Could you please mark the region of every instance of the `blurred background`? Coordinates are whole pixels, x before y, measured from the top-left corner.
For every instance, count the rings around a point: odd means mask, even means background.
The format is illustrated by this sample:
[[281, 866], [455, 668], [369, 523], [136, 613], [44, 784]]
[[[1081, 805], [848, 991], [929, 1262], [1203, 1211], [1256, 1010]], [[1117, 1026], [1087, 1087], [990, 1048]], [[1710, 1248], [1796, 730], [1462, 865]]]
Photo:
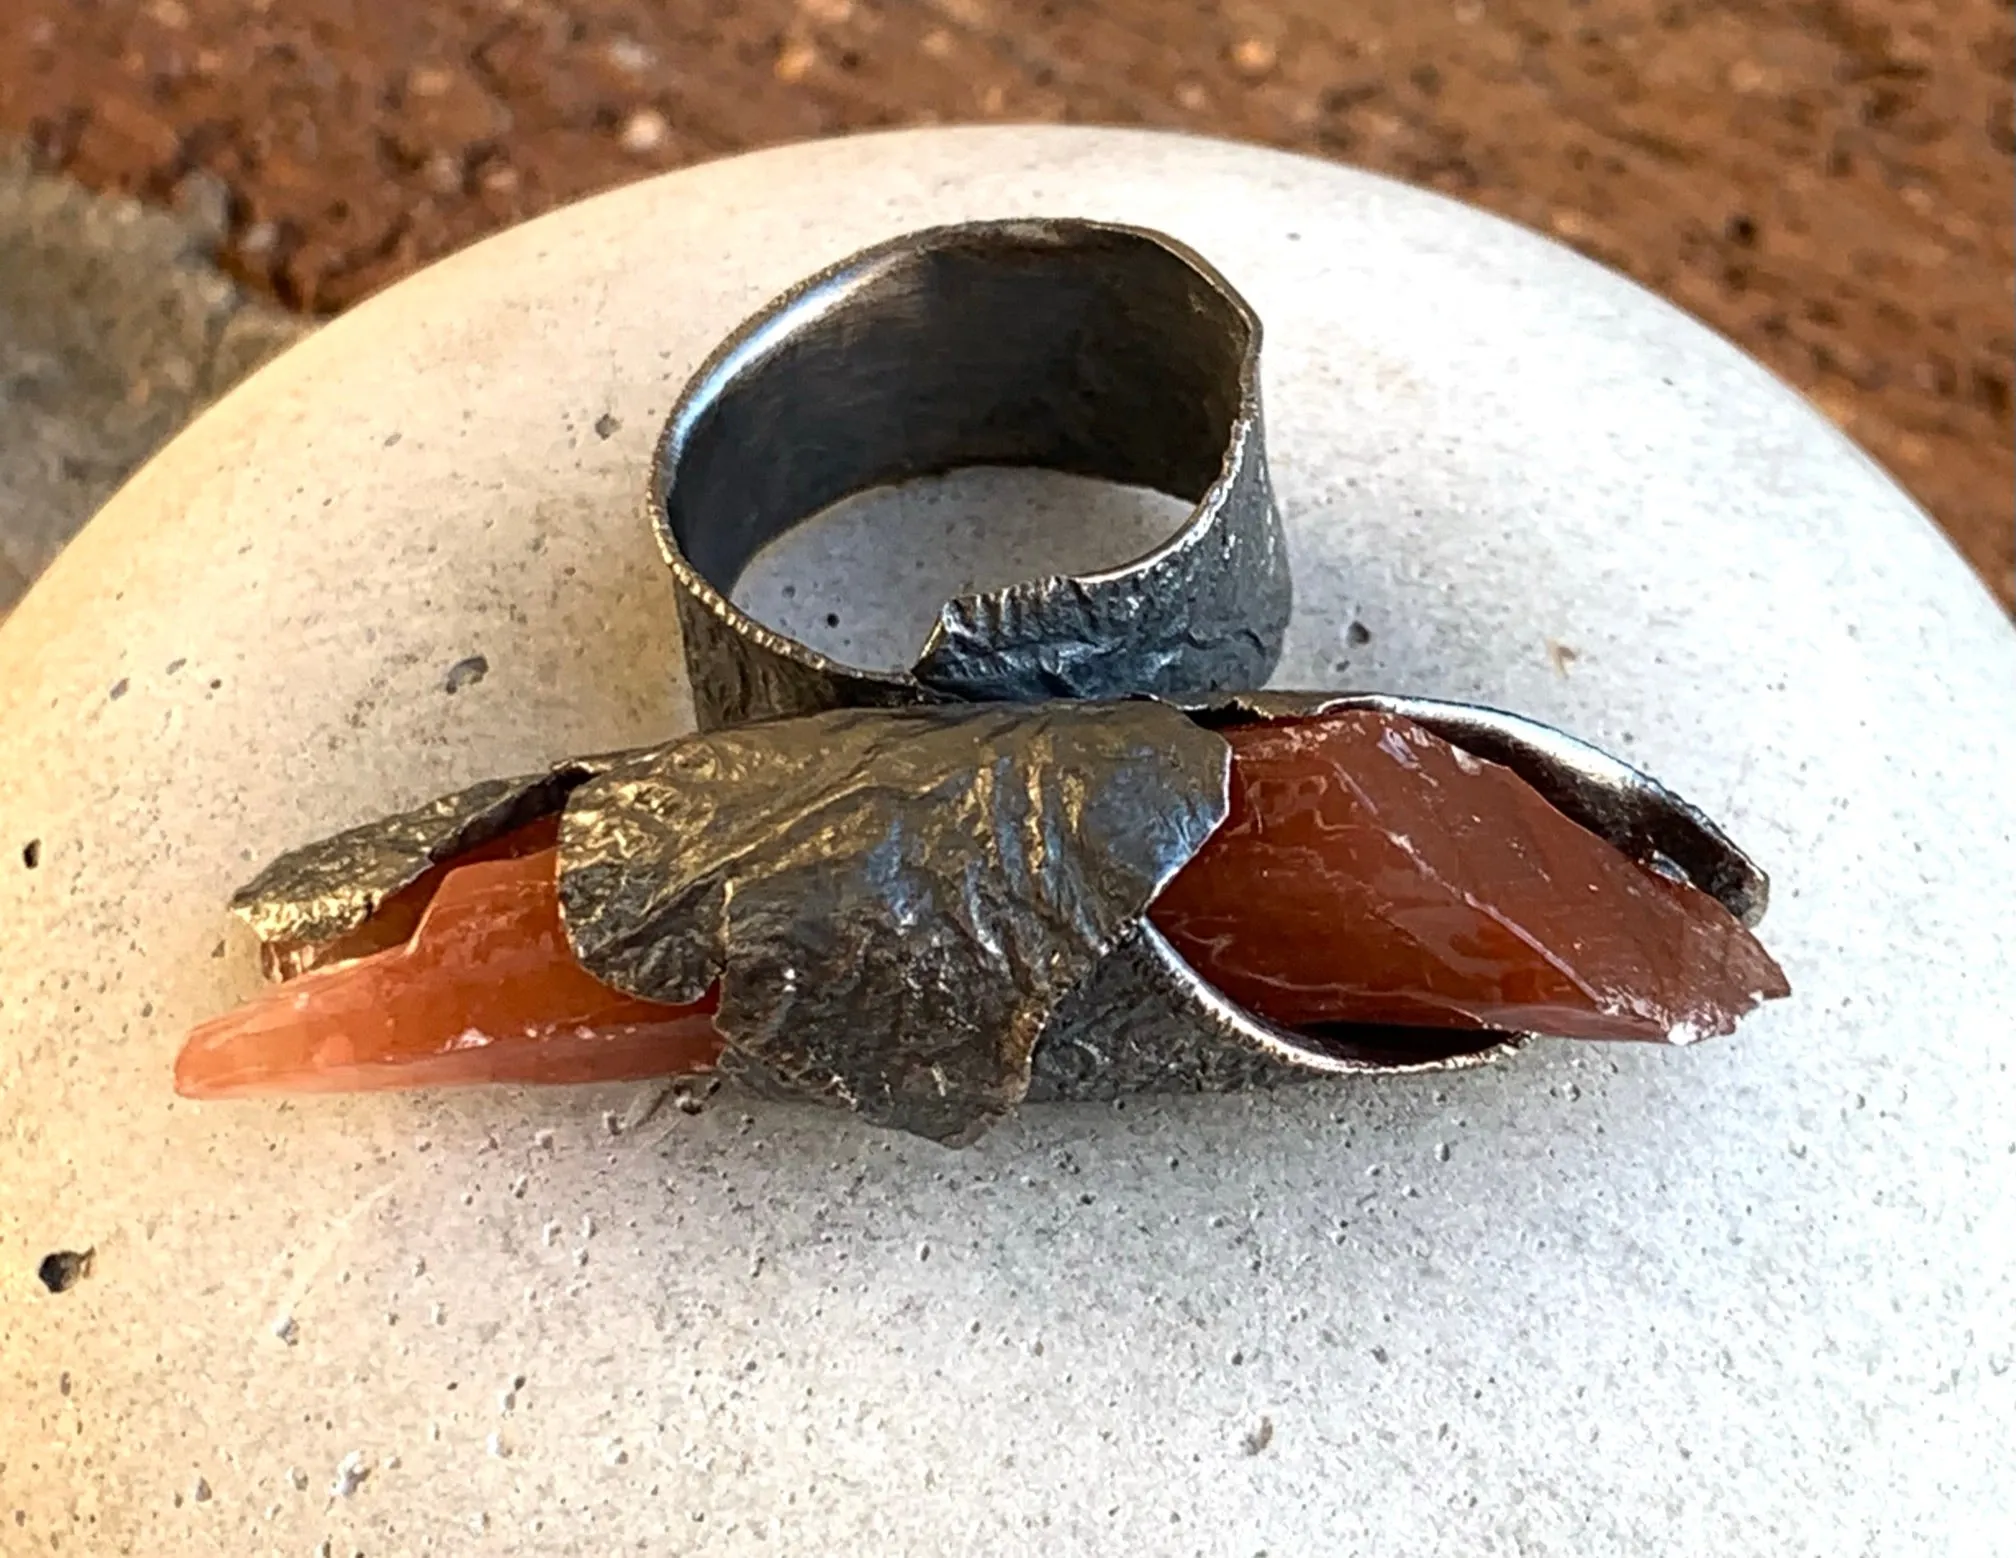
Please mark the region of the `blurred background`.
[[2016, 602], [2016, 460], [2010, 387], [2016, 350], [2016, 137], [2010, 100], [2016, 49], [2010, 0], [528, 0], [7, 0], [0, 8], [0, 611], [128, 469], [212, 395], [301, 332], [441, 254], [561, 203], [652, 172], [781, 141], [898, 125], [1022, 119], [1147, 125], [1249, 139], [1362, 165], [1502, 214], [1626, 272], [1735, 340], [1795, 385], [1919, 497], [2004, 602]]

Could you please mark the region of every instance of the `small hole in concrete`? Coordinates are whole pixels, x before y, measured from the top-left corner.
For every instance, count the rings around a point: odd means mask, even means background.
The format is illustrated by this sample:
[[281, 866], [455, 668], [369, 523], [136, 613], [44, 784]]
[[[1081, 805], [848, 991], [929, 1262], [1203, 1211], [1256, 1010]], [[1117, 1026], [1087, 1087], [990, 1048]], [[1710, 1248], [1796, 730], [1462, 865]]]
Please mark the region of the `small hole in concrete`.
[[26, 869], [34, 870], [39, 867], [41, 855], [41, 842], [39, 838], [28, 841], [22, 848], [22, 860]]
[[470, 686], [480, 683], [490, 670], [486, 656], [475, 654], [455, 663], [448, 671], [445, 682], [445, 690], [448, 694], [453, 695]]
[[37, 1268], [38, 1278], [49, 1292], [59, 1294], [69, 1290], [90, 1273], [95, 1251], [74, 1252], [65, 1250], [53, 1252], [45, 1256]]

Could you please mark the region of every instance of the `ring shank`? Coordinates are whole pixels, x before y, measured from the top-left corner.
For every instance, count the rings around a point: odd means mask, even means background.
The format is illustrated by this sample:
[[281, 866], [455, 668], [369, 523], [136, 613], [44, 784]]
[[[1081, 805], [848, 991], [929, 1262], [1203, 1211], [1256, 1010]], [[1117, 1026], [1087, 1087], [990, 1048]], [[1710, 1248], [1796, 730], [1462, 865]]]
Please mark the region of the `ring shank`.
[[679, 477], [665, 499], [667, 523], [688, 559], [716, 589], [727, 595], [757, 551], [804, 519], [855, 492], [969, 465], [1039, 466], [1200, 500], [1218, 472], [1239, 404], [1240, 364], [1252, 334], [1240, 310], [1167, 247], [1110, 230], [1073, 245], [1068, 266], [1055, 263], [1057, 248], [1031, 242], [1040, 234], [983, 229], [961, 242], [895, 251], [864, 270], [823, 279], [795, 297], [738, 353], [703, 381], [678, 429]]
[[[746, 324], [696, 375], [670, 416], [652, 476], [651, 514], [678, 584], [697, 713], [703, 728], [848, 704], [887, 705], [961, 697], [1089, 696], [1258, 684], [1271, 671], [1287, 616], [1288, 578], [1259, 435], [1256, 316], [1201, 260], [1155, 233], [1093, 222], [1023, 220], [936, 229], [869, 250], [799, 286]], [[1165, 492], [1195, 505], [1186, 525], [1142, 559], [1094, 577], [1040, 580], [948, 604], [924, 660], [908, 674], [845, 666], [754, 621], [729, 598], [760, 549], [842, 498], [879, 486], [974, 465], [1039, 467]], [[1132, 637], [1110, 629], [1121, 617], [1138, 625]]]

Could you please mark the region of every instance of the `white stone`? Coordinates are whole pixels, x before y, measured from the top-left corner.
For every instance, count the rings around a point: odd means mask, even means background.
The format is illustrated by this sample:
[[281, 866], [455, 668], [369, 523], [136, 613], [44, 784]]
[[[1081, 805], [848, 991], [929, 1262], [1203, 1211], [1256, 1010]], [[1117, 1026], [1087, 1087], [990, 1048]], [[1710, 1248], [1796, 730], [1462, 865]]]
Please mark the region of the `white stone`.
[[[8, 1549], [209, 1554], [290, 1475], [366, 1446], [381, 1469], [343, 1501], [291, 1498], [257, 1536], [259, 1551], [617, 1552], [768, 1553], [1986, 1554], [2016, 1481], [2015, 634], [1918, 510], [1805, 405], [1725, 344], [1624, 281], [1491, 218], [1339, 167], [1196, 140], [1076, 130], [970, 130], [800, 146], [662, 177], [555, 214], [444, 263], [343, 317], [236, 392], [134, 478], [0, 630], [0, 1515]], [[1684, 1050], [1551, 1044], [1477, 1075], [1028, 1112], [964, 1154], [723, 1092], [688, 1114], [651, 1090], [513, 1091], [195, 1106], [169, 1094], [179, 1034], [256, 984], [222, 901], [276, 850], [473, 779], [671, 733], [683, 717], [668, 586], [636, 509], [648, 450], [680, 381], [743, 314], [815, 267], [904, 228], [1032, 212], [1120, 218], [1172, 231], [1220, 265], [1264, 315], [1269, 434], [1301, 595], [1282, 684], [1373, 685], [1492, 702], [1551, 720], [1645, 764], [1720, 817], [1777, 878], [1766, 934], [1798, 990], [1734, 1038]], [[867, 643], [920, 608], [943, 569], [988, 576], [1087, 542], [1048, 488], [1048, 524], [999, 549], [932, 547], [959, 515], [942, 491], [881, 508], [904, 541], [847, 545], [844, 517], [769, 560], [750, 593]], [[91, 1275], [61, 1296], [42, 1291], [35, 1264], [57, 1248], [96, 1249]], [[492, 1459], [494, 1380], [537, 1378]], [[585, 1271], [542, 1227], [602, 1228]], [[895, 558], [922, 569], [914, 594], [877, 584]], [[175, 1507], [200, 1467], [215, 1498]]]

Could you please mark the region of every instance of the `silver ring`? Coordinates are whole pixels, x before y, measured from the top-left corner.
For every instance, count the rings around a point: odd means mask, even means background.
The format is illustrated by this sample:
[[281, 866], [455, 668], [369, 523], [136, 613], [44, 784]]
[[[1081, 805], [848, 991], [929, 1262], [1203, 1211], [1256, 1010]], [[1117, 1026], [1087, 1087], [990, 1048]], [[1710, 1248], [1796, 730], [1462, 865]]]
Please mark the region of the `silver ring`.
[[[1752, 926], [1767, 905], [1767, 880], [1709, 818], [1640, 772], [1558, 731], [1494, 710], [1384, 694], [1251, 692], [1275, 667], [1291, 606], [1288, 566], [1261, 445], [1257, 319], [1203, 260], [1154, 233], [1103, 224], [1052, 220], [939, 228], [869, 250], [804, 283], [743, 326], [694, 378], [670, 416], [651, 475], [650, 515], [675, 578], [700, 734], [478, 786], [283, 856], [235, 898], [279, 974], [357, 926], [430, 869], [539, 816], [561, 815], [559, 893], [573, 953], [602, 982], [650, 1000], [689, 1002], [715, 988], [725, 1070], [766, 1091], [842, 1100], [872, 1121], [959, 1142], [1025, 1100], [1250, 1087], [1324, 1075], [1456, 1069], [1491, 1062], [1524, 1042], [1517, 1033], [1336, 1024], [1295, 1032], [1239, 1007], [1188, 965], [1148, 918], [1154, 899], [1225, 818], [1230, 801], [1229, 726], [1360, 708], [1402, 717], [1520, 776], [1557, 810], [1639, 862], [1692, 882]], [[1133, 563], [1093, 575], [1039, 579], [947, 603], [912, 670], [893, 674], [843, 665], [754, 621], [728, 595], [762, 545], [854, 491], [967, 464], [1044, 466], [1187, 496], [1196, 506], [1175, 535]]]
[[[1265, 462], [1258, 368], [1260, 321], [1224, 278], [1190, 250], [1155, 232], [1077, 219], [972, 223], [923, 231], [865, 250], [797, 286], [746, 322], [697, 371], [671, 412], [652, 465], [647, 510], [674, 579], [699, 728], [833, 709], [955, 701], [1197, 694], [1264, 684], [1277, 662], [1292, 603], [1289, 568]], [[908, 673], [845, 665], [756, 621], [730, 599], [738, 578], [761, 547], [838, 500], [873, 487], [970, 465], [1036, 466], [1164, 491], [1196, 505], [1179, 530], [1143, 557], [1100, 573], [1040, 578], [947, 602]]]

